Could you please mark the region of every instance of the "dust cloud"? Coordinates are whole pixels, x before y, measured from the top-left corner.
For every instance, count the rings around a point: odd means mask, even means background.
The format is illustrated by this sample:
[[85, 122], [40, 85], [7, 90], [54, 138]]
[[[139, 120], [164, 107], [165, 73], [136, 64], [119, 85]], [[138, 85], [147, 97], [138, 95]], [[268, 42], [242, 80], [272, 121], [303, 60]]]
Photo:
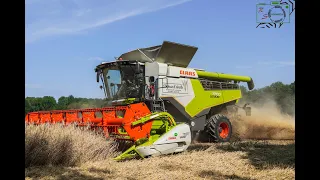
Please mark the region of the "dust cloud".
[[244, 111], [239, 109], [239, 113], [241, 116], [240, 120], [231, 120], [233, 127], [233, 133], [237, 136], [242, 139], [257, 139], [280, 140], [288, 140], [295, 139], [295, 118], [296, 117], [281, 113], [280, 109], [274, 101], [269, 99], [268, 101], [259, 106], [255, 106], [254, 104], [250, 105], [251, 109], [251, 116], [246, 116]]

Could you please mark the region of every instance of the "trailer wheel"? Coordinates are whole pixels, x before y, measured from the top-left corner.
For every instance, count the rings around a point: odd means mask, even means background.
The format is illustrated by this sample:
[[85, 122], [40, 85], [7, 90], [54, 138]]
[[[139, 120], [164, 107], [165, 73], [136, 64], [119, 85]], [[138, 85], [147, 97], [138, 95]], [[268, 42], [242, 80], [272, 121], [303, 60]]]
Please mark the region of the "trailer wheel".
[[204, 132], [205, 133], [207, 137], [209, 142], [227, 142], [230, 140], [232, 133], [232, 126], [230, 120], [225, 116], [220, 114], [216, 114], [216, 115], [211, 116], [207, 121], [205, 125]]

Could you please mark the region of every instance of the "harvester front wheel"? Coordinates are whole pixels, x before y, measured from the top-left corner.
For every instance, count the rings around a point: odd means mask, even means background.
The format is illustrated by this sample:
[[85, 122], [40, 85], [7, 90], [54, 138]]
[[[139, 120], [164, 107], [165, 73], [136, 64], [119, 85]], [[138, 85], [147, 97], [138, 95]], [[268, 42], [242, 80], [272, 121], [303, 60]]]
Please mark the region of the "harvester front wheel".
[[207, 121], [205, 125], [205, 129], [204, 130], [207, 136], [207, 137], [210, 142], [227, 142], [230, 140], [232, 133], [232, 126], [230, 120], [225, 116], [220, 114], [216, 114], [216, 115], [211, 116]]

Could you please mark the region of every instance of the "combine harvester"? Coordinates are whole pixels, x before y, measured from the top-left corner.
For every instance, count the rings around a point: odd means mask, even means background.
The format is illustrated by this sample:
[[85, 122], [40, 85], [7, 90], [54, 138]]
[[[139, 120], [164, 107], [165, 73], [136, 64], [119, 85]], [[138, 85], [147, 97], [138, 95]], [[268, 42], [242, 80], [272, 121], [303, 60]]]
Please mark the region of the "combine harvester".
[[[204, 71], [200, 69], [187, 68], [198, 48], [190, 46], [164, 41], [162, 45], [139, 49], [125, 53], [112, 62], [102, 63], [96, 67], [97, 82], [102, 81], [101, 89], [103, 89], [110, 106], [101, 108], [87, 109], [45, 111], [28, 113], [25, 118], [25, 122], [34, 124], [49, 123], [61, 123], [68, 124], [75, 123], [79, 126], [90, 126], [94, 129], [103, 129], [105, 136], [121, 140], [131, 141], [135, 145], [114, 159], [119, 160], [141, 156], [143, 158], [151, 156], [181, 152], [186, 150], [194, 138], [200, 135], [212, 142], [226, 142], [230, 140], [232, 133], [232, 126], [229, 118], [237, 113], [239, 106], [236, 105], [241, 97], [241, 92], [239, 86], [239, 82], [246, 82], [250, 91], [255, 87], [251, 77]], [[251, 115], [251, 107], [240, 107], [245, 110], [247, 115]]]

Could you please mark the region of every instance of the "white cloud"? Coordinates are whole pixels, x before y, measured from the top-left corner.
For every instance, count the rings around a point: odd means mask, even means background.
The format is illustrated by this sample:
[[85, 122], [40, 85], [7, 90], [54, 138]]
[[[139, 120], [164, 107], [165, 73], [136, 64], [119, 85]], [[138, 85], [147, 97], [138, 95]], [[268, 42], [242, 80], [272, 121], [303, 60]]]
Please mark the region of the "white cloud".
[[295, 66], [295, 61], [259, 61], [259, 62], [249, 65], [239, 65], [235, 66], [235, 69], [244, 69], [248, 71], [246, 72], [250, 72], [252, 69], [267, 68], [272, 68], [270, 69], [276, 68], [287, 67], [291, 66]]
[[38, 89], [43, 87], [39, 84], [25, 84], [25, 88], [34, 89]]
[[104, 59], [100, 57], [91, 57], [87, 60], [92, 61], [103, 61]]
[[239, 65], [234, 68], [239, 69], [250, 69], [254, 67], [247, 65], [246, 65]]
[[275, 65], [283, 67], [284, 66], [295, 66], [295, 61], [263, 61], [263, 62], [261, 61], [259, 62], [258, 63], [258, 64], [263, 65]]
[[30, 43], [43, 38], [56, 35], [62, 35], [80, 33], [86, 30], [101, 26], [120, 20], [130, 17], [146, 13], [151, 12], [185, 3], [192, 0], [133, 0], [93, 0], [95, 1], [87, 0], [42, 0], [44, 1], [36, 0], [26, 0], [26, 28], [25, 26], [26, 34], [26, 43]]

